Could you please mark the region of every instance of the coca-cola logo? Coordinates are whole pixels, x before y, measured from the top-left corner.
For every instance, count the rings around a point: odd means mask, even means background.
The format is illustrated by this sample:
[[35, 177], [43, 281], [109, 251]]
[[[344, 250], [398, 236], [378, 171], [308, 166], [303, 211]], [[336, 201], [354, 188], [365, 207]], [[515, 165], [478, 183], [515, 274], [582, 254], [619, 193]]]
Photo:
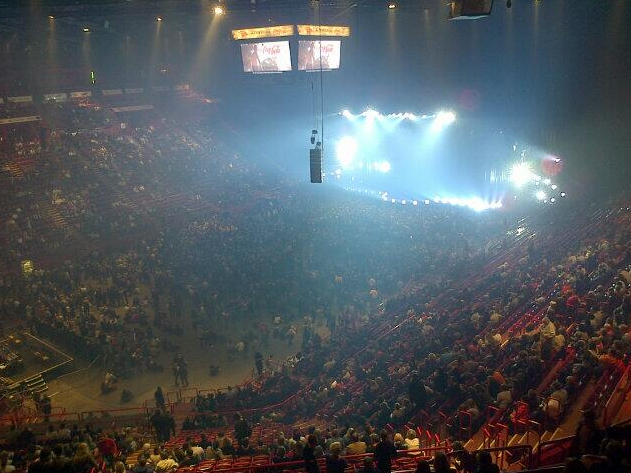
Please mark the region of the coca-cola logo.
[[276, 55], [280, 54], [281, 51], [280, 46], [276, 45], [274, 46], [263, 46], [263, 51], [265, 54], [272, 55]]

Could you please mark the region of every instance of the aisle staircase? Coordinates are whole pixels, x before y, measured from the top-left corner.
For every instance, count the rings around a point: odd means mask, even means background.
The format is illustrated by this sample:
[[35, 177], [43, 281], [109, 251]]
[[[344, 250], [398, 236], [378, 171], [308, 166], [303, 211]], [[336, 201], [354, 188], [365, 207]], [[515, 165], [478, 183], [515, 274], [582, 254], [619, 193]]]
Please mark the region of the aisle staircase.
[[42, 210], [50, 219], [54, 225], [58, 228], [62, 228], [67, 229], [68, 227], [68, 223], [61, 214], [58, 209], [49, 203], [40, 204]]

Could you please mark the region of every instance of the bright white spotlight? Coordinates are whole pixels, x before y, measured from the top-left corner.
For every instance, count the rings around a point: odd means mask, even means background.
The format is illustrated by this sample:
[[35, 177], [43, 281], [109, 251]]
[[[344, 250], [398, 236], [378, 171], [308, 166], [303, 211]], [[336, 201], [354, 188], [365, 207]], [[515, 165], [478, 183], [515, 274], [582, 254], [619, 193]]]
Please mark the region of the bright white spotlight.
[[566, 195], [566, 193], [565, 192], [561, 192], [560, 195], [561, 197], [565, 197]]
[[407, 203], [407, 202], [405, 199], [401, 201], [402, 205], [406, 205]]
[[556, 200], [553, 196], [550, 200], [551, 203], [555, 203], [556, 201]]
[[222, 15], [224, 12], [223, 8], [220, 6], [215, 6], [214, 11], [215, 15]]
[[354, 138], [346, 136], [340, 139], [336, 146], [336, 155], [338, 160], [343, 168], [347, 168], [351, 167], [356, 155], [357, 149], [357, 142]]
[[424, 202], [425, 205], [429, 205], [430, 204], [430, 200], [429, 199], [425, 199]]
[[558, 186], [556, 184], [552, 184], [551, 187], [552, 190], [556, 190]]
[[362, 113], [362, 116], [368, 119], [372, 119], [380, 117], [381, 115], [380, 113], [372, 109], [368, 109]]
[[546, 199], [547, 199], [546, 193], [542, 190], [540, 190], [535, 193], [535, 198], [536, 196], [537, 200], [542, 201]]
[[418, 201], [417, 200], [413, 200], [412, 202], [413, 206], [417, 206], [418, 205]]
[[547, 178], [543, 180], [543, 182], [545, 185], [549, 185], [551, 184], [551, 180], [548, 178]]
[[431, 127], [433, 132], [437, 132], [441, 130], [448, 125], [456, 121], [456, 116], [454, 112], [450, 111], [441, 111], [436, 114], [433, 122]]
[[521, 187], [534, 179], [534, 175], [531, 170], [527, 162], [521, 162], [514, 165], [511, 169], [509, 177], [509, 180], [518, 187]]
[[381, 162], [373, 163], [372, 167], [376, 170], [383, 173], [388, 173], [391, 169], [391, 165], [388, 161], [385, 161]]
[[456, 121], [456, 114], [452, 111], [440, 111], [438, 115], [439, 120], [440, 120], [445, 124], [450, 124]]

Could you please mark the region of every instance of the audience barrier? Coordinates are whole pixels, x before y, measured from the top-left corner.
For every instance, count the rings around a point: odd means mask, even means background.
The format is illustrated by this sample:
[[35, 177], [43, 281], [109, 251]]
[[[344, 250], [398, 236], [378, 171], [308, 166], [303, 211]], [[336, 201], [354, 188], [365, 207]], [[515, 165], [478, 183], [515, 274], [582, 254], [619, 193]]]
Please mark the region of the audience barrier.
[[[230, 458], [219, 460], [207, 460], [193, 467], [180, 468], [178, 472], [197, 473], [215, 472], [228, 473], [255, 473], [265, 471], [286, 471], [299, 472], [306, 471], [304, 460], [280, 462], [274, 463], [268, 455], [239, 458]], [[449, 446], [445, 445], [426, 448], [403, 450], [399, 450], [397, 457], [393, 462], [392, 472], [409, 472], [414, 471], [419, 460], [431, 460], [435, 454], [440, 452], [452, 457], [457, 457], [461, 451], [453, 451]], [[527, 468], [533, 468], [533, 460], [532, 447], [528, 445], [520, 445], [518, 446], [485, 448], [476, 452], [486, 451], [496, 458], [496, 462], [501, 469], [509, 466], [508, 456], [522, 459]], [[373, 457], [372, 453], [348, 455], [343, 457], [348, 465], [346, 472], [357, 472], [363, 467], [365, 459]], [[318, 458], [319, 471], [326, 472], [326, 458]]]

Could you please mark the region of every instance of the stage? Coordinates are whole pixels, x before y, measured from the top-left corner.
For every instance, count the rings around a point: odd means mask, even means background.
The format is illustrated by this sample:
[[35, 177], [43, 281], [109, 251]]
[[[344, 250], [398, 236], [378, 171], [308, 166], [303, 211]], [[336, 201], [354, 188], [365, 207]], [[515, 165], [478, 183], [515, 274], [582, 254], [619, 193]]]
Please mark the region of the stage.
[[74, 359], [50, 344], [24, 331], [17, 331], [10, 334], [0, 341], [0, 375], [2, 383], [5, 387], [20, 385], [33, 378], [40, 376], [46, 380], [50, 380], [63, 373], [65, 369], [69, 368]]

